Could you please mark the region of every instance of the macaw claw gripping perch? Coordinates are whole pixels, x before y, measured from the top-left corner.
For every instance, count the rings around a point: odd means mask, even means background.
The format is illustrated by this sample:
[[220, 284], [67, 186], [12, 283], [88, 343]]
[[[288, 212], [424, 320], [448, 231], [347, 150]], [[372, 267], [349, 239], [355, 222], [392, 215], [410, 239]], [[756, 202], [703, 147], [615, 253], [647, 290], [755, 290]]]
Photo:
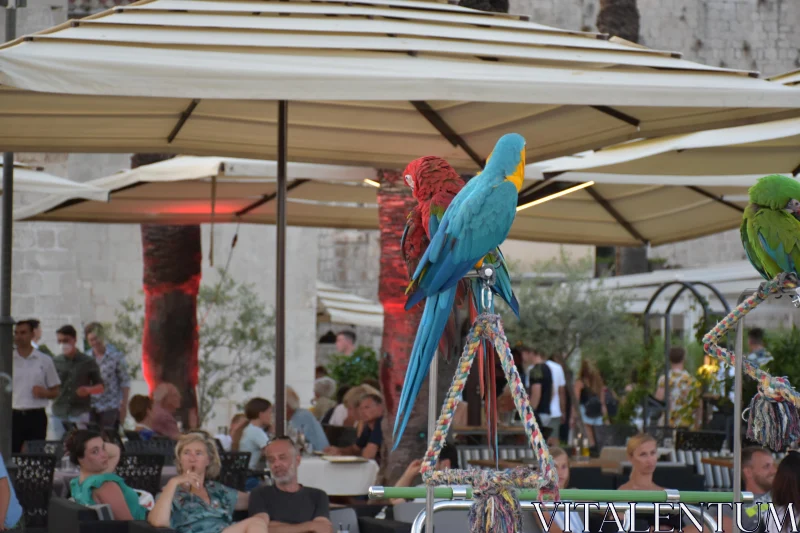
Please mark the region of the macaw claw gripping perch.
[[765, 291], [767, 286], [774, 281], [778, 283], [777, 292], [781, 293], [775, 297], [780, 299], [783, 294], [787, 293], [789, 288], [794, 293], [791, 298], [791, 301], [795, 308], [800, 308], [800, 288], [797, 277], [794, 273], [787, 273], [785, 272], [778, 275], [774, 280], [762, 282], [759, 286], [759, 291]]
[[[538, 489], [540, 498], [558, 500], [559, 496], [556, 468], [537, 423], [524, 386], [516, 369], [499, 315], [484, 312], [478, 316], [469, 332], [459, 365], [445, 401], [434, 433], [431, 440], [420, 471], [427, 485], [468, 485], [473, 488], [475, 501], [469, 512], [470, 532], [475, 533], [514, 533], [522, 530], [522, 516], [516, 489]], [[461, 398], [475, 356], [484, 340], [492, 343], [499, 357], [506, 377], [511, 388], [515, 405], [522, 418], [525, 431], [538, 461], [538, 466], [526, 466], [499, 471], [481, 470], [453, 470], [435, 471], [435, 466], [444, 443], [457, 406]], [[483, 284], [488, 285], [490, 276], [486, 276]], [[489, 270], [485, 265], [478, 270]], [[479, 277], [484, 278], [483, 272], [479, 272]]]
[[[743, 371], [758, 382], [758, 392], [747, 409], [747, 438], [755, 441], [775, 451], [781, 451], [797, 445], [800, 440], [800, 396], [785, 377], [774, 377], [744, 358], [742, 362]], [[800, 307], [800, 290], [797, 275], [784, 273], [760, 285], [759, 289], [721, 320], [703, 339], [704, 352], [733, 367], [736, 356], [718, 344], [725, 333], [734, 329], [739, 320], [767, 299], [770, 294], [793, 291], [792, 303], [796, 307]]]

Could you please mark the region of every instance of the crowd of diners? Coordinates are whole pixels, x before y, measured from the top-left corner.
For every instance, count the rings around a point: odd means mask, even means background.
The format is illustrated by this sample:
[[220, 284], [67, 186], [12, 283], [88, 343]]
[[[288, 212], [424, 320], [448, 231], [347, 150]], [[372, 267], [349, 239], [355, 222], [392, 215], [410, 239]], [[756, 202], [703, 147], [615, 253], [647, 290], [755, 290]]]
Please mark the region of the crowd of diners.
[[[128, 399], [127, 371], [119, 352], [105, 342], [101, 325], [91, 323], [83, 332], [89, 350], [85, 353], [77, 349], [77, 331], [68, 325], [58, 329], [59, 355], [45, 354], [36, 343], [40, 335], [38, 320], [19, 321], [15, 328], [13, 442], [17, 453], [25, 441], [44, 439], [48, 420], [43, 410], [51, 400], [55, 422], [84, 424], [92, 420], [101, 427], [115, 426], [130, 413], [136, 422], [135, 431], [142, 440], [165, 437], [175, 440], [177, 476], [171, 479], [156, 498], [130, 488], [115, 472], [121, 449], [97, 432], [79, 428], [66, 436], [65, 447], [72, 463], [79, 467], [79, 475], [70, 482], [70, 494], [76, 502], [88, 505], [108, 504], [117, 520], [147, 520], [154, 526], [169, 526], [181, 533], [331, 532], [328, 497], [323, 491], [299, 485], [296, 472], [303, 457], [291, 437], [272, 436], [272, 402], [260, 397], [250, 399], [231, 422], [229, 434], [215, 436], [199, 429], [182, 432], [175, 417], [182, 398], [176, 386], [165, 383], [158, 386], [150, 397], [138, 395]], [[354, 455], [379, 461], [383, 438], [381, 428], [384, 406], [378, 383], [367, 381], [355, 387], [338, 387], [322, 367], [318, 367], [314, 388], [315, 398], [312, 409], [303, 409], [295, 390], [286, 387], [287, 419], [292, 432], [301, 436], [314, 449], [330, 455]], [[746, 508], [743, 526], [751, 530], [760, 517], [758, 503], [773, 502], [781, 514], [789, 505], [800, 506], [800, 455], [791, 451], [776, 467], [772, 454], [761, 448], [745, 448], [742, 463], [743, 489], [755, 493], [756, 504]], [[524, 348], [517, 350], [531, 394], [538, 393], [537, 418], [555, 433], [559, 423], [552, 407], [563, 403], [557, 374], [535, 350]], [[651, 435], [641, 434], [628, 439], [627, 454], [632, 467], [629, 480], [619, 488], [627, 490], [662, 490], [652, 479], [657, 465], [657, 442]], [[262, 460], [270, 470], [273, 485], [262, 484], [259, 476], [248, 479], [243, 493], [214, 481], [220, 470], [218, 442], [227, 450], [251, 452], [251, 470], [256, 471]], [[23, 513], [0, 456], [0, 530], [17, 526]], [[343, 447], [330, 446], [322, 424], [356, 429], [356, 443]], [[569, 487], [569, 458], [562, 448], [551, 447], [562, 489]], [[458, 452], [453, 444], [446, 445], [436, 465], [437, 469], [458, 468]], [[419, 485], [420, 460], [412, 461], [395, 486]], [[591, 367], [582, 368], [579, 385], [602, 397], [604, 389], [593, 384]], [[337, 338], [337, 349], [344, 353], [355, 350], [355, 335], [343, 331]], [[557, 533], [564, 529], [564, 511], [555, 511], [551, 528]], [[582, 518], [577, 512], [571, 516], [571, 530], [581, 530]], [[762, 532], [780, 533], [776, 524], [762, 521]], [[233, 511], [248, 511], [248, 518], [233, 524]], [[723, 516], [723, 529], [729, 530], [733, 515]], [[654, 527], [653, 522], [637, 523], [637, 530]], [[678, 524], [676, 516], [662, 526], [667, 529]], [[697, 531], [685, 519], [684, 530]], [[584, 420], [592, 418], [581, 409]]]

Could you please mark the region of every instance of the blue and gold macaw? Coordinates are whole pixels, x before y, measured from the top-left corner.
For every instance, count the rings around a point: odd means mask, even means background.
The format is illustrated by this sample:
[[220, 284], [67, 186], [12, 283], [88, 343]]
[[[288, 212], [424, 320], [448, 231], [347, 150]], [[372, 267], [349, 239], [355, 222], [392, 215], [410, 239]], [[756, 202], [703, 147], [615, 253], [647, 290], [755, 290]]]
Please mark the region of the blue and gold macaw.
[[[507, 134], [499, 139], [482, 172], [469, 181], [455, 196], [435, 229], [430, 231], [431, 240], [412, 277], [409, 287], [409, 295], [405, 308], [409, 309], [426, 298], [425, 306], [411, 355], [398, 408], [394, 431], [395, 448], [404, 431], [414, 403], [430, 366], [454, 303], [459, 282], [471, 270], [482, 263], [487, 254], [497, 253], [496, 248], [506, 239], [515, 217], [518, 197], [524, 178], [525, 156], [525, 139], [517, 134]], [[511, 294], [512, 309], [518, 314], [518, 306], [508, 283], [508, 287], [497, 287], [502, 292]]]

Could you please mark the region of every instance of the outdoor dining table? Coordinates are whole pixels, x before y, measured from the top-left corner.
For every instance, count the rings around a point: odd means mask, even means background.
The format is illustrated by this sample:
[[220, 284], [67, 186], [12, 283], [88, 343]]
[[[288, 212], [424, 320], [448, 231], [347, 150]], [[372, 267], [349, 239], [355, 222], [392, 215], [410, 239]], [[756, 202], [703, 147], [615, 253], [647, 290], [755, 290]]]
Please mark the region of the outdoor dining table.
[[701, 463], [713, 466], [717, 466], [725, 468], [733, 468], [733, 457], [706, 457], [701, 459]]
[[[487, 436], [487, 428], [484, 426], [452, 426], [451, 431], [454, 435], [469, 436]], [[506, 435], [525, 435], [525, 429], [520, 425], [499, 425], [497, 428], [497, 433], [499, 436]]]
[[361, 496], [367, 494], [370, 486], [375, 485], [379, 467], [375, 460], [368, 460], [357, 457], [347, 457], [343, 456], [329, 457], [305, 457], [301, 460], [298, 470], [298, 481], [301, 485], [322, 490], [330, 496]]
[[[53, 480], [53, 494], [59, 497], [65, 498], [69, 498], [69, 487], [71, 480], [79, 476], [79, 469], [65, 469], [59, 468], [55, 470]], [[169, 480], [177, 475], [177, 471], [175, 466], [164, 466], [162, 470], [161, 479], [162, 488]]]

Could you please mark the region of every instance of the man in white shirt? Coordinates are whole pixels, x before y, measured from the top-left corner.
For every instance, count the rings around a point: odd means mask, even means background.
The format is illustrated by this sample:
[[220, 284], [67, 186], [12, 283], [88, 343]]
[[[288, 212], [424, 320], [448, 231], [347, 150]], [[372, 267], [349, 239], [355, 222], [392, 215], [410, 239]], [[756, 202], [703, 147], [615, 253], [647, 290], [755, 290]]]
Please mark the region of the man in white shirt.
[[60, 381], [52, 358], [35, 349], [32, 344], [34, 324], [30, 319], [15, 323], [14, 336], [16, 348], [13, 355], [12, 427], [12, 453], [20, 453], [24, 442], [32, 440], [46, 440], [48, 420], [45, 410], [50, 400], [56, 398], [60, 391]]
[[553, 386], [550, 408], [551, 417], [549, 426], [553, 431], [549, 440], [548, 444], [552, 446], [558, 444], [562, 414], [566, 412], [566, 383], [564, 370], [561, 365], [551, 358], [546, 361], [546, 365], [550, 368], [552, 376]]

